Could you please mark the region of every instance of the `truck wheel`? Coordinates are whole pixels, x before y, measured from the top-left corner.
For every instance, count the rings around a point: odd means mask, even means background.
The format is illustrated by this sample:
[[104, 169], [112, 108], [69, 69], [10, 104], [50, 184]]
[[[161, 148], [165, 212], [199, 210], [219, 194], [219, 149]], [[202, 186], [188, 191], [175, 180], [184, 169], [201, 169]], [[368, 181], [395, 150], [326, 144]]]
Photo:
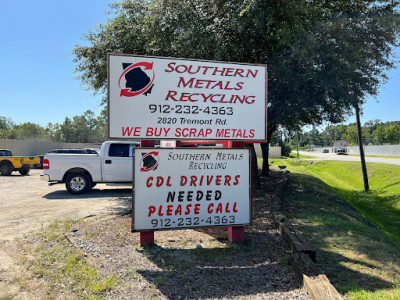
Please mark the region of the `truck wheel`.
[[1, 164], [0, 167], [0, 172], [2, 176], [10, 176], [12, 172], [13, 168], [13, 166], [9, 163], [6, 162], [6, 163]]
[[29, 174], [30, 170], [30, 166], [23, 165], [19, 171], [19, 172], [21, 175], [25, 175]]
[[86, 192], [90, 189], [91, 185], [91, 179], [86, 174], [78, 172], [79, 173], [73, 173], [68, 176], [66, 180], [66, 187], [68, 191], [72, 194], [82, 194]]

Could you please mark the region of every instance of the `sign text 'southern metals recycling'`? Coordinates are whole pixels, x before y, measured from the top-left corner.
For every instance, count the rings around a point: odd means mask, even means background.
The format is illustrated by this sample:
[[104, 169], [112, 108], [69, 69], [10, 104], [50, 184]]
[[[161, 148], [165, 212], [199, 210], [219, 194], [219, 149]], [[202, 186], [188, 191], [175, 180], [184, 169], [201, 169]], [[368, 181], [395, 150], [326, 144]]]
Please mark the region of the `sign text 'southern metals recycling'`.
[[132, 231], [141, 231], [218, 226], [229, 226], [246, 225], [250, 223], [251, 208], [250, 185], [250, 154], [249, 149], [225, 149], [221, 148], [209, 149], [183, 148], [174, 149], [160, 148], [135, 148], [133, 172], [134, 176]]
[[108, 54], [108, 81], [109, 137], [117, 139], [155, 139], [194, 140], [232, 140], [257, 141], [266, 139], [266, 111], [267, 107], [266, 92], [266, 86], [267, 76], [266, 65], [259, 65], [150, 57], [115, 54]]

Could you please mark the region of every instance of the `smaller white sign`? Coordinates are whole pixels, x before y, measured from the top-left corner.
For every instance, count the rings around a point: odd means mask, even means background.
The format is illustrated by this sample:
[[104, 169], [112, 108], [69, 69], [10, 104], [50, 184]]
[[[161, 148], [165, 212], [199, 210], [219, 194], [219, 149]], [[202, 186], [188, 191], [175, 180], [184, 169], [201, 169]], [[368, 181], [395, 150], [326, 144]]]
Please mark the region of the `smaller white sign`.
[[134, 171], [134, 182], [132, 224], [132, 231], [144, 231], [166, 229], [178, 229], [198, 227], [246, 225], [250, 223], [250, 154], [248, 149], [160, 149], [136, 148], [133, 165]]

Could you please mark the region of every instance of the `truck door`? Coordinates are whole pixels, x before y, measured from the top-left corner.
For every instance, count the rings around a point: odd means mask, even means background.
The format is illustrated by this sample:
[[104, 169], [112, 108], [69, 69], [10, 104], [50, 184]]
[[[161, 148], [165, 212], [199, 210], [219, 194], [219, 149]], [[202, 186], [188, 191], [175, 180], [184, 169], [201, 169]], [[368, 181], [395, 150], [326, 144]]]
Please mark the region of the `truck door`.
[[133, 153], [132, 149], [137, 146], [136, 144], [122, 143], [112, 143], [109, 148], [108, 155], [103, 158], [103, 167], [102, 165], [103, 173], [103, 180], [106, 182], [132, 182], [132, 153]]

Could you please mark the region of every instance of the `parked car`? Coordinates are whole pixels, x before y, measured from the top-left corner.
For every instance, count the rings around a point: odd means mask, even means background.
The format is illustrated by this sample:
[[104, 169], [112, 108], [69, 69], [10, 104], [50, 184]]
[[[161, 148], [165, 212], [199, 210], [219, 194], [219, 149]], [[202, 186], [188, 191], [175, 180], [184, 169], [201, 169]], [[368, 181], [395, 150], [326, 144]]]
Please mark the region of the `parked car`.
[[27, 175], [30, 171], [31, 167], [39, 165], [40, 161], [38, 157], [13, 156], [12, 151], [7, 149], [0, 149], [0, 174], [3, 176], [10, 176], [14, 171], [18, 171], [22, 175]]
[[348, 153], [346, 153], [346, 148], [344, 147], [337, 147], [334, 149], [336, 154], [340, 155], [344, 155]]
[[116, 141], [109, 141], [103, 143], [100, 150], [100, 154], [96, 155], [78, 154], [70, 155], [69, 153], [63, 154], [53, 153], [49, 153], [44, 156], [43, 163], [43, 174], [40, 179], [47, 181], [51, 185], [61, 183], [65, 183], [67, 190], [73, 194], [81, 194], [86, 192], [99, 183], [110, 183], [115, 184], [122, 183], [127, 184], [132, 182], [133, 171], [132, 162], [133, 148], [140, 146], [140, 142]]

